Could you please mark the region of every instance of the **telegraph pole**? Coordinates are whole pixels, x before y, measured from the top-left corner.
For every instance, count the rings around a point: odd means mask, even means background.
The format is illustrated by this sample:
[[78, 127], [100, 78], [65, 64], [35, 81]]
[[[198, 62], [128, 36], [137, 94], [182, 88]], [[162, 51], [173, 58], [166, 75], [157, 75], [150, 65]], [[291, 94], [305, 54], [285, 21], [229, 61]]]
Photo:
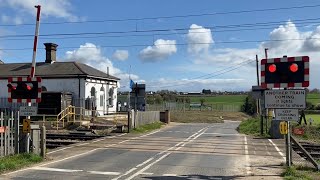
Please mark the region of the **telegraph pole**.
[[[260, 115], [260, 134], [263, 135], [263, 119], [262, 113], [261, 109], [262, 111], [261, 101], [259, 97], [257, 100], [257, 111]], [[257, 81], [257, 86], [260, 86], [259, 75], [259, 64], [258, 55], [256, 55], [256, 65]], [[263, 92], [260, 93], [263, 94]]]

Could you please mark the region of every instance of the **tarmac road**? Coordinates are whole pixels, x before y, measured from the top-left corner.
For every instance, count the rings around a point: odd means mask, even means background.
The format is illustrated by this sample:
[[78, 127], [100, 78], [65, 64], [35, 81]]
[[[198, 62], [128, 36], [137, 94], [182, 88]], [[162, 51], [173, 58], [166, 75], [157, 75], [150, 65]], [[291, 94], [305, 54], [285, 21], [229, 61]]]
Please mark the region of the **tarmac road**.
[[[66, 179], [70, 180], [77, 179], [108, 179], [112, 180], [131, 179], [150, 179], [154, 180], [163, 179], [243, 179], [252, 175], [250, 160], [251, 149], [255, 149], [254, 153], [255, 157], [259, 151], [254, 147], [250, 147], [246, 136], [238, 134], [236, 129], [240, 122], [232, 121], [225, 121], [225, 123], [211, 124], [174, 124], [159, 130], [143, 135], [126, 135], [104, 139], [84, 145], [50, 153], [54, 160], [20, 171], [10, 173], [0, 177], [7, 179]], [[271, 156], [280, 156], [275, 152], [267, 153]]]

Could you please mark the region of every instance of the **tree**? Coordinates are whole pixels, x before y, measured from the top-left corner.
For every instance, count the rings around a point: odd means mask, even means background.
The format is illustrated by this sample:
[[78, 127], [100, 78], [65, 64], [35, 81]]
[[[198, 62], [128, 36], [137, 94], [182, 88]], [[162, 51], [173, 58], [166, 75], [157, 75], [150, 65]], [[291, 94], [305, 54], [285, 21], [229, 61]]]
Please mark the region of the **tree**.
[[319, 94], [320, 92], [320, 90], [316, 88], [313, 89], [309, 92], [312, 93]]
[[252, 96], [250, 93], [246, 98], [244, 103], [241, 108], [241, 111], [245, 113], [250, 115], [254, 115], [256, 112], [257, 107], [256, 106], [256, 101]]
[[157, 104], [161, 104], [163, 101], [163, 99], [161, 95], [157, 94], [154, 96], [154, 102]]
[[201, 98], [200, 100], [201, 106], [203, 106], [205, 101], [205, 98]]

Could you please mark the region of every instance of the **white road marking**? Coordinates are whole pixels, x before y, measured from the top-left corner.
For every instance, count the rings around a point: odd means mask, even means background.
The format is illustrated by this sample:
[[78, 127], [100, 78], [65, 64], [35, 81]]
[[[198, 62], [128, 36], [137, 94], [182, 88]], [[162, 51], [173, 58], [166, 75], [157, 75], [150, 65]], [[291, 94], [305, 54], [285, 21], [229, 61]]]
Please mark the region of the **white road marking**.
[[61, 151], [67, 149], [72, 148], [74, 146], [71, 146], [63, 148], [53, 151], [46, 153], [49, 154]]
[[92, 153], [92, 152], [97, 150], [102, 148], [95, 148], [97, 149], [93, 149], [89, 151], [82, 153], [72, 156], [70, 156], [66, 158], [61, 159], [54, 161], [39, 165], [39, 166], [28, 168], [15, 171], [7, 173], [8, 174], [3, 174], [5, 175], [9, 175], [15, 173], [24, 171], [29, 170], [33, 168], [41, 167], [44, 166], [55, 163], [67, 160], [73, 158], [87, 154]]
[[175, 177], [179, 175], [175, 174], [163, 174], [163, 176], [171, 176]]
[[88, 143], [79, 144], [79, 145], [70, 146], [63, 148], [53, 151], [47, 153], [47, 154], [51, 154], [57, 152], [67, 149], [72, 148], [78, 146], [86, 145], [86, 144], [98, 142], [106, 139], [106, 138], [110, 138], [119, 137], [124, 135], [128, 133], [123, 133], [125, 134], [121, 134], [116, 136], [109, 136], [105, 138], [100, 138], [100, 139], [93, 141], [92, 141]]
[[234, 134], [220, 133], [203, 133], [206, 135], [216, 135], [229, 136], [243, 136], [240, 134]]
[[126, 180], [130, 180], [134, 178], [145, 171], [146, 170], [150, 168], [152, 166], [166, 157], [170, 154], [172, 153], [169, 152], [165, 154], [158, 159], [146, 166], [139, 171], [134, 174], [131, 176], [127, 178], [126, 179]]
[[284, 155], [275, 143], [270, 139], [268, 139], [275, 148], [278, 153], [279, 153], [281, 157], [283, 157], [284, 160], [286, 160], [285, 156]]
[[[2, 175], [8, 175], [16, 173], [21, 172], [32, 169], [33, 168], [40, 167], [55, 163], [63, 161], [74, 158], [80, 156], [88, 154], [93, 152], [94, 151], [102, 149], [105, 149], [103, 148], [97, 148], [93, 149], [89, 151], [72, 156], [54, 161], [43, 164], [42, 164], [38, 166], [22, 169], [15, 171], [13, 171]], [[157, 130], [157, 131], [147, 134], [148, 135], [150, 135], [160, 131], [161, 130]], [[106, 146], [106, 148], [111, 146], [118, 145], [116, 144], [112, 144], [108, 146]], [[144, 135], [136, 137], [137, 138], [141, 137], [145, 137], [147, 135]], [[71, 147], [66, 147], [66, 149], [73, 147], [74, 146], [69, 146]], [[55, 151], [56, 153], [59, 150]], [[60, 150], [59, 151], [64, 150], [62, 149]], [[53, 153], [54, 151], [50, 152]], [[137, 168], [132, 168], [135, 169]]]
[[118, 172], [110, 172], [96, 171], [88, 171], [89, 173], [94, 174], [107, 175], [118, 175], [122, 173]]
[[250, 165], [250, 161], [248, 147], [247, 138], [248, 137], [244, 136], [245, 153], [246, 165], [246, 171], [247, 175], [248, 175], [252, 174]]
[[132, 172], [136, 170], [138, 168], [133, 168], [129, 170], [124, 174], [122, 175], [112, 179], [113, 180], [117, 180], [122, 177], [127, 175]]
[[62, 172], [70, 172], [68, 173], [75, 172], [80, 172], [84, 170], [79, 170], [65, 169], [54, 168], [42, 167], [35, 167], [31, 169], [38, 170], [47, 171]]
[[139, 175], [153, 175], [155, 173], [144, 172]]
[[144, 166], [142, 165], [146, 164], [154, 159], [153, 157], [151, 158], [150, 158], [147, 160], [136, 166], [137, 167]]
[[89, 144], [90, 143], [84, 143], [75, 145], [76, 146], [81, 146]]
[[[161, 152], [164, 153], [166, 152], [166, 154], [162, 155], [162, 156], [146, 166], [134, 174], [127, 178], [125, 179], [128, 180], [132, 179], [134, 178], [142, 173], [148, 169], [152, 166], [160, 161], [172, 153], [173, 152], [167, 152], [173, 148], [177, 148], [175, 150], [181, 149], [182, 147], [183, 146], [177, 147], [176, 145], [164, 151]], [[205, 133], [205, 132], [208, 128], [206, 127], [201, 129], [192, 135], [190, 136], [186, 139], [182, 141], [184, 145], [189, 143], [190, 142], [191, 142], [200, 136]], [[180, 144], [181, 144], [181, 142], [177, 143]]]

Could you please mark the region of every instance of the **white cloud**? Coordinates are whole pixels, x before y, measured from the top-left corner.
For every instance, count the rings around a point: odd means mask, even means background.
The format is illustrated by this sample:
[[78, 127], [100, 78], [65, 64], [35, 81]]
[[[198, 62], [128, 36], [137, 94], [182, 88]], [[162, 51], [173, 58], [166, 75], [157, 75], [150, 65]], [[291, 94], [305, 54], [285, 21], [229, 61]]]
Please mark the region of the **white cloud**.
[[303, 45], [303, 50], [308, 51], [319, 51], [320, 49], [320, 26], [318, 26], [315, 31], [314, 31], [311, 33], [309, 33], [309, 37], [308, 35]]
[[[218, 71], [222, 68], [226, 69], [246, 60], [255, 59], [255, 55], [258, 54], [259, 60], [263, 59], [265, 57], [264, 52], [264, 48], [268, 48], [268, 58], [281, 57], [285, 55], [290, 57], [295, 56], [310, 56], [310, 88], [320, 87], [320, 84], [317, 79], [320, 75], [320, 71], [318, 70], [320, 67], [320, 55], [318, 52], [320, 49], [320, 26], [313, 31], [302, 32], [298, 30], [294, 23], [289, 20], [287, 23], [276, 28], [270, 32], [269, 37], [270, 41], [262, 42], [255, 47], [245, 49], [237, 48], [227, 48], [209, 49], [207, 53], [202, 53], [192, 57], [193, 62], [190, 66], [180, 67], [186, 70], [191, 69], [201, 69], [202, 66], [205, 71], [201, 71], [209, 73]], [[254, 67], [255, 63], [245, 65], [239, 69], [227, 73], [220, 76], [226, 78], [235, 77], [243, 79], [246, 79], [246, 82], [241, 82], [236, 85], [239, 86], [243, 86], [243, 84], [247, 84], [249, 89], [251, 85], [256, 84], [256, 75]], [[211, 64], [211, 70], [206, 67]], [[289, 41], [281, 41], [285, 39]]]
[[149, 46], [146, 48], [140, 51], [139, 56], [142, 61], [147, 62], [155, 62], [160, 60], [165, 59], [177, 52], [176, 41], [174, 40], [167, 40], [159, 39], [154, 42], [154, 46]]
[[238, 86], [234, 86], [240, 84], [245, 84], [246, 80], [244, 79], [237, 78], [231, 79], [226, 78], [218, 79], [182, 79], [178, 80], [163, 78], [159, 79], [149, 83], [148, 87], [147, 85], [147, 90], [153, 90], [153, 91], [161, 89], [175, 90], [180, 91], [199, 92], [203, 89], [223, 90], [227, 89], [232, 90], [240, 90], [238, 89], [244, 90], [248, 90], [247, 85]]
[[117, 50], [113, 53], [112, 57], [113, 59], [123, 61], [127, 60], [129, 56], [129, 52], [126, 50]]
[[188, 48], [188, 52], [191, 53], [198, 53], [204, 51], [208, 51], [209, 48], [212, 43], [214, 42], [212, 37], [211, 30], [195, 24], [191, 24], [190, 28], [187, 35]]
[[[290, 52], [295, 52], [299, 51], [302, 47], [303, 43], [299, 39], [303, 38], [303, 37], [302, 33], [300, 33], [293, 22], [289, 21], [284, 25], [282, 25], [272, 31], [269, 36], [271, 41], [261, 43], [261, 46], [264, 48], [262, 49], [267, 48], [277, 54], [282, 54], [281, 56], [283, 55], [290, 54]], [[278, 40], [288, 39], [288, 41], [280, 41]]]
[[2, 15], [1, 16], [1, 21], [4, 23], [13, 23], [17, 25], [22, 24], [23, 20], [21, 17], [17, 16], [14, 17], [8, 16], [4, 14]]
[[[121, 79], [120, 85], [125, 86], [128, 88], [129, 82], [129, 74], [128, 74], [117, 68], [113, 66], [113, 65], [112, 61], [103, 55], [101, 51], [100, 47], [99, 47], [92, 43], [86, 43], [83, 45], [79, 45], [81, 46], [77, 49], [72, 51], [68, 51], [65, 53], [65, 57], [63, 59], [67, 61], [74, 61], [84, 63], [102, 71], [106, 73], [107, 73], [107, 69], [109, 66], [109, 74], [117, 77]], [[136, 80], [140, 78], [136, 75], [131, 73], [131, 79]]]
[[4, 7], [4, 4], [23, 13], [27, 13], [32, 15], [35, 16], [36, 14], [36, 9], [33, 7], [36, 5], [41, 5], [41, 14], [45, 16], [52, 16], [60, 18], [65, 18], [70, 20], [73, 21], [77, 20], [78, 18], [71, 13], [70, 10], [72, 7], [70, 0], [20, 0], [2, 0], [0, 2]]

